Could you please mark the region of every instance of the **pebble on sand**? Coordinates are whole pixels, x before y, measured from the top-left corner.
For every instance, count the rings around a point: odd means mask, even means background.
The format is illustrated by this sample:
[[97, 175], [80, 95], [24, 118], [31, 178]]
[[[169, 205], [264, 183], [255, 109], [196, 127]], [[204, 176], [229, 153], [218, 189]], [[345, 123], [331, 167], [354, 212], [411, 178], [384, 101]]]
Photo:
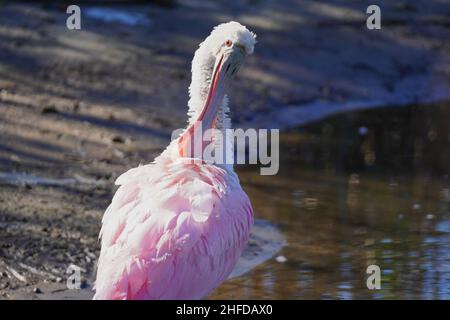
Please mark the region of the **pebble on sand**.
[[281, 263], [285, 263], [287, 260], [288, 259], [284, 256], [280, 256], [282, 255], [278, 256], [274, 259], [278, 262]]

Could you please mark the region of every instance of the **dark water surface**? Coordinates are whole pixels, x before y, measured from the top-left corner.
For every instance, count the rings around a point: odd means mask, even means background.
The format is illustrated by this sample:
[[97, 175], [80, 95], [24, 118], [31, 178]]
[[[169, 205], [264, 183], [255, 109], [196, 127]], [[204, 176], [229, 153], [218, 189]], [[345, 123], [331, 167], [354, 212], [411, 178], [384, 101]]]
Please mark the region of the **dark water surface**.
[[[332, 299], [378, 298], [385, 299], [450, 299], [450, 221], [449, 204], [450, 198], [449, 171], [450, 105], [435, 106], [390, 108], [340, 115], [281, 136], [280, 171], [277, 176], [259, 176], [257, 167], [245, 167], [239, 169], [242, 184], [252, 200], [256, 217], [268, 220], [278, 226], [286, 238], [287, 245], [276, 255], [286, 257], [286, 261], [271, 259], [242, 276], [229, 281], [216, 290], [210, 298], [303, 299], [307, 298]], [[366, 268], [374, 263], [381, 268], [381, 290], [368, 290]]]

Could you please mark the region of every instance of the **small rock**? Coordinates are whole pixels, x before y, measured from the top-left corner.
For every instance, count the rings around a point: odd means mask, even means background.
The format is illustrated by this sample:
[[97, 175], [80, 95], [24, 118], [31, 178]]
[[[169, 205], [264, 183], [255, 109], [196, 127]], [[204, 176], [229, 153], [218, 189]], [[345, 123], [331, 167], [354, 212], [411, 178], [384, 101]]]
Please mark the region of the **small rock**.
[[80, 106], [80, 105], [79, 101], [75, 101], [72, 107], [72, 111], [75, 112], [77, 112], [79, 110]]
[[51, 105], [46, 105], [48, 106], [43, 106], [40, 110], [41, 114], [52, 114], [52, 113], [54, 114], [59, 112], [56, 107]]
[[6, 283], [0, 284], [0, 289], [6, 289], [10, 286], [9, 282], [4, 282]]
[[122, 159], [125, 158], [125, 153], [123, 151], [116, 149], [114, 149], [113, 152], [113, 154], [117, 157]]
[[427, 220], [431, 220], [434, 219], [435, 215], [431, 214], [427, 214], [426, 217]]
[[417, 204], [413, 204], [413, 209], [415, 210], [419, 210], [421, 207], [421, 205], [416, 203]]
[[125, 139], [122, 137], [117, 135], [112, 138], [112, 142], [117, 143], [125, 143]]
[[274, 259], [278, 262], [280, 263], [284, 263], [288, 260], [287, 259], [285, 256], [278, 256]]
[[42, 293], [41, 289], [37, 287], [36, 286], [33, 290], [33, 293], [40, 294]]

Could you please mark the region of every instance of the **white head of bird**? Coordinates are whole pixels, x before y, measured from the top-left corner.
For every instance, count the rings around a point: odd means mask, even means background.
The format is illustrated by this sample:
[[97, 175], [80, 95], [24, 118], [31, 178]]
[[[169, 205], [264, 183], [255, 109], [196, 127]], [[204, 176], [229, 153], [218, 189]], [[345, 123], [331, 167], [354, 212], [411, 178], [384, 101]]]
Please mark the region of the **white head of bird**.
[[189, 104], [189, 126], [178, 140], [179, 152], [180, 156], [191, 156], [187, 149], [193, 145], [193, 139], [195, 128], [195, 123], [201, 123], [202, 131], [213, 129], [226, 129], [231, 125], [228, 116], [228, 100], [226, 91], [230, 82], [236, 74], [243, 62], [246, 56], [253, 53], [254, 48], [256, 41], [256, 35], [237, 22], [233, 21], [216, 26], [208, 37], [201, 43], [194, 56], [192, 63], [192, 80], [189, 90], [190, 97]]

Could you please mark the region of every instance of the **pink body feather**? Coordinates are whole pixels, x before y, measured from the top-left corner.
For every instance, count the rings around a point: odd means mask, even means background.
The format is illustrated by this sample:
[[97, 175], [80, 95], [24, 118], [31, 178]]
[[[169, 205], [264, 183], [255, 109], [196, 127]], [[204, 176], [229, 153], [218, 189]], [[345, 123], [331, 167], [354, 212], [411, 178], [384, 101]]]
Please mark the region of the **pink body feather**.
[[101, 255], [98, 266], [95, 299], [198, 299], [207, 295], [229, 276], [246, 245], [253, 220], [253, 213], [250, 201], [240, 186], [237, 175], [222, 168], [185, 158], [173, 159], [159, 157], [154, 163], [132, 169], [120, 176], [116, 182], [120, 186], [103, 218]]

